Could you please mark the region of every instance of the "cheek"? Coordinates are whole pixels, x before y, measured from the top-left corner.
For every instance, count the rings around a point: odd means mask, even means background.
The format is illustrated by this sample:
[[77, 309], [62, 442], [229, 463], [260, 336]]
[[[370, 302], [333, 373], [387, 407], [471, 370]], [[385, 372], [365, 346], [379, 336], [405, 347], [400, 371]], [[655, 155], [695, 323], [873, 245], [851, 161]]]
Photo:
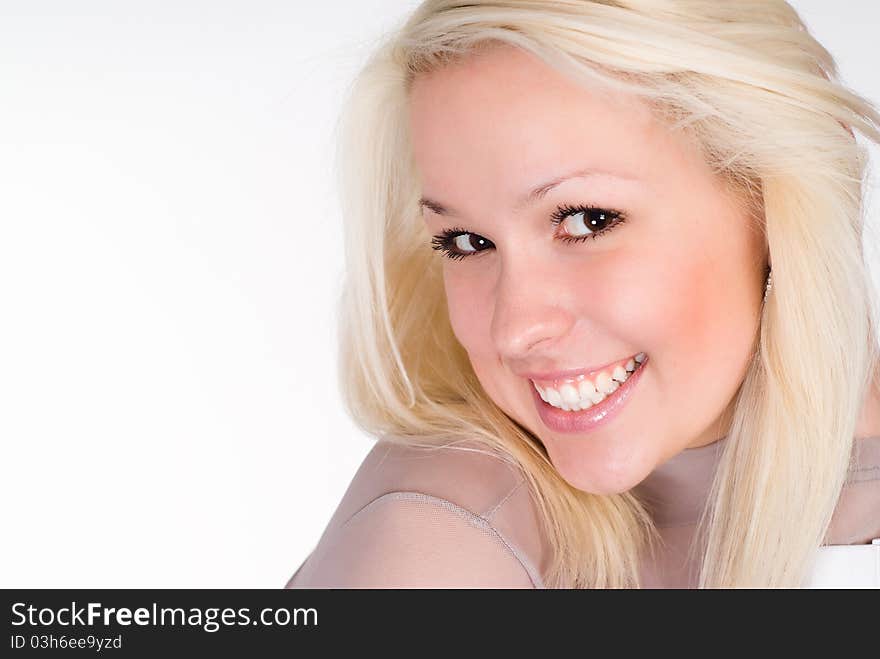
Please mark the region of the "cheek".
[[476, 268], [458, 267], [444, 267], [444, 283], [451, 326], [458, 341], [467, 353], [471, 366], [487, 395], [499, 406], [514, 417], [517, 404], [511, 404], [509, 384], [491, 335], [492, 316], [495, 304], [490, 275]]
[[630, 292], [626, 296], [632, 324], [645, 334], [645, 339], [658, 357], [678, 355], [678, 348], [688, 346], [701, 353], [711, 335], [711, 328], [716, 307], [718, 287], [710, 264], [700, 257], [678, 255], [673, 261], [655, 251], [633, 260], [631, 274], [634, 283], [625, 289]]
[[443, 278], [451, 326], [455, 335], [459, 342], [473, 359], [482, 354], [491, 354], [489, 327], [491, 322], [492, 302], [490, 296], [491, 292], [486, 279], [468, 271], [468, 267], [456, 267], [456, 263], [451, 267], [444, 265]]
[[657, 368], [652, 373], [658, 384], [659, 404], [667, 409], [688, 409], [689, 413], [669, 416], [681, 435], [688, 436], [717, 417], [735, 394], [745, 374], [754, 345], [758, 322], [750, 259], [716, 238], [705, 238], [697, 243], [648, 252], [631, 265], [641, 272], [631, 275], [640, 282], [638, 288], [631, 287], [629, 296], [633, 303], [632, 320], [646, 351], [653, 354]]

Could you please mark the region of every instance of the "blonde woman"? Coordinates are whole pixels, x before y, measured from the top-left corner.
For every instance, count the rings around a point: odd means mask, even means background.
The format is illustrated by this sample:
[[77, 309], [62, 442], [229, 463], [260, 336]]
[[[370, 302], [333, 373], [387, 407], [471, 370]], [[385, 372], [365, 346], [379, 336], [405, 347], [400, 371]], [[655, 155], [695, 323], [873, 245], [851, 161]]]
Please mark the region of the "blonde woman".
[[880, 388], [876, 301], [864, 255], [870, 236], [863, 200], [868, 160], [854, 132], [880, 143], [880, 114], [865, 99], [841, 86], [833, 59], [783, 0], [533, 0], [487, 1], [427, 0], [371, 59], [353, 87], [341, 136], [348, 272], [341, 308], [340, 380], [348, 412], [376, 441], [312, 553], [287, 584], [291, 587], [741, 587], [880, 586], [874, 563], [880, 559]]

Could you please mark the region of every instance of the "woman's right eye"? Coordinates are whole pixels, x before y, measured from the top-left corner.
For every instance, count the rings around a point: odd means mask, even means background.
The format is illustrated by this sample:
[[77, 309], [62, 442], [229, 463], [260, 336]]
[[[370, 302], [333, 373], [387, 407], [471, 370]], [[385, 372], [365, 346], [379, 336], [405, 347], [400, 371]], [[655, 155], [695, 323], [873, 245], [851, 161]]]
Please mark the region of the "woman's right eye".
[[446, 230], [432, 238], [432, 248], [439, 251], [449, 259], [461, 259], [494, 246], [491, 241], [477, 234], [471, 233], [459, 228]]

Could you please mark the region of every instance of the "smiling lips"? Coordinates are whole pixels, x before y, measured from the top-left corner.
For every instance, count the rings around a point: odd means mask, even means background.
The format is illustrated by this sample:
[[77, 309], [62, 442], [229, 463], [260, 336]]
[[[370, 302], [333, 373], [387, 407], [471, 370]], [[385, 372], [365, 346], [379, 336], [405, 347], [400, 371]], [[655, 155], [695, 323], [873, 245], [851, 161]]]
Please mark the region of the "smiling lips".
[[622, 385], [646, 358], [646, 354], [641, 352], [634, 356], [609, 365], [596, 373], [586, 373], [573, 377], [550, 380], [531, 380], [540, 397], [551, 406], [566, 411], [576, 411], [585, 410], [600, 402]]

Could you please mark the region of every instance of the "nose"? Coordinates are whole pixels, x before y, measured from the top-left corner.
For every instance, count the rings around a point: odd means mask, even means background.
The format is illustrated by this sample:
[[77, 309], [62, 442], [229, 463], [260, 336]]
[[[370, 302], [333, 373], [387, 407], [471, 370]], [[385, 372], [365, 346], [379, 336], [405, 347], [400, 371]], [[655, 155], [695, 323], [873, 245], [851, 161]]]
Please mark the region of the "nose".
[[496, 287], [495, 303], [491, 326], [491, 337], [502, 360], [512, 364], [531, 359], [539, 353], [549, 355], [556, 343], [570, 331], [576, 320], [570, 310], [566, 308], [566, 296], [553, 288], [553, 281], [560, 282], [560, 276], [536, 268], [535, 262], [516, 265], [508, 261], [502, 267]]

